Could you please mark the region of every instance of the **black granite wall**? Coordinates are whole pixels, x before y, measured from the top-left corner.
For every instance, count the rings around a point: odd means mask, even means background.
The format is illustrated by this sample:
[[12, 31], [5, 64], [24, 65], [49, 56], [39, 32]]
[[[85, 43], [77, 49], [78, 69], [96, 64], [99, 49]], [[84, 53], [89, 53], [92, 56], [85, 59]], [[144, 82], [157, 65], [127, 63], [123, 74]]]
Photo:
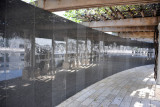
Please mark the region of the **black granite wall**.
[[71, 96], [75, 94], [79, 91], [96, 82], [102, 79], [115, 73], [120, 72], [127, 69], [135, 67], [154, 63], [153, 58], [155, 57], [150, 57], [147, 53], [148, 48], [152, 53], [153, 44], [149, 43], [134, 41], [129, 39], [125, 39], [100, 32], [83, 26], [75, 23], [68, 20], [55, 15], [47, 11], [38, 8], [20, 1], [21, 0], [0, 0], [0, 107], [53, 107]]

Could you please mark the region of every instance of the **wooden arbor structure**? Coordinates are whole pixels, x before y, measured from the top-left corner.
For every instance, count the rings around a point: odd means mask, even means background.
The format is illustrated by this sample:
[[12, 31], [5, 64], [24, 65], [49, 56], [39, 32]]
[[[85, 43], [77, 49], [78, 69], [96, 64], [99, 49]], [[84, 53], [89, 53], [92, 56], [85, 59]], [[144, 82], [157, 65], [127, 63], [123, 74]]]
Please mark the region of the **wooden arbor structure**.
[[[121, 37], [134, 38], [148, 38], [152, 39], [154, 36], [155, 28], [158, 24], [160, 21], [160, 0], [123, 0], [125, 1], [119, 0], [92, 0], [88, 1], [84, 0], [57, 0], [38, 0], [38, 6], [46, 10], [54, 12], [57, 11], [61, 11], [86, 8], [103, 7], [105, 6], [109, 7], [105, 9], [106, 12], [98, 14], [91, 14], [86, 12], [84, 15], [78, 15], [77, 17], [83, 20], [82, 24], [89, 27], [105, 32], [117, 32]], [[116, 8], [113, 6], [118, 6], [121, 5], [126, 5], [128, 6], [128, 10], [118, 9], [120, 8]], [[132, 5], [136, 5], [140, 7], [132, 10]], [[108, 12], [109, 11], [112, 13], [108, 14]]]
[[[72, 10], [77, 9], [88, 8], [103, 7], [107, 7], [104, 13], [96, 14], [91, 14], [87, 12], [82, 15], [78, 15], [77, 18], [84, 20], [81, 24], [100, 31], [107, 32], [116, 32], [121, 37], [128, 38], [149, 39], [153, 42], [154, 40], [156, 53], [156, 59], [158, 59], [159, 57], [159, 61], [156, 60], [155, 64], [159, 66], [155, 68], [155, 78], [157, 78], [158, 82], [156, 83], [160, 84], [160, 56], [160, 54], [158, 58], [158, 44], [160, 40], [158, 42], [158, 25], [160, 22], [160, 0], [88, 0], [90, 1], [82, 0], [38, 0], [38, 7], [40, 7], [44, 9], [52, 12], [59, 11]], [[124, 10], [117, 7], [115, 6], [121, 6], [123, 5], [128, 7], [128, 9], [124, 11]], [[132, 5], [135, 5], [140, 8], [138, 8], [132, 9]], [[108, 14], [108, 11], [110, 11], [110, 14]]]

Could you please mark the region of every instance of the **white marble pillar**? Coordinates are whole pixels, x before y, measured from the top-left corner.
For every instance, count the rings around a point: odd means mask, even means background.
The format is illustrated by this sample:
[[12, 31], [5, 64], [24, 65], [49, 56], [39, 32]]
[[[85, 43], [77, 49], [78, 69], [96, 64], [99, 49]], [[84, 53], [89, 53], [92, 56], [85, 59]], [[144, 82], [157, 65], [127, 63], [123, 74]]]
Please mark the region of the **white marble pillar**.
[[160, 84], [160, 22], [158, 26], [159, 33], [158, 42], [159, 42], [158, 53], [158, 64], [157, 77], [157, 81], [156, 81], [159, 86]]

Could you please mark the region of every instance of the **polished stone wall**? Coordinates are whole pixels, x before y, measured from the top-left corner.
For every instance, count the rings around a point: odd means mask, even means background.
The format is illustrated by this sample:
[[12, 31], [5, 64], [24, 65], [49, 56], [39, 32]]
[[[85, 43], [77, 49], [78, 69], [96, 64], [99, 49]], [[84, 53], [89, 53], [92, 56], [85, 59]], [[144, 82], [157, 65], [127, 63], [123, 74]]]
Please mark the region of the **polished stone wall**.
[[154, 63], [153, 59], [154, 57], [153, 52], [154, 52], [152, 43], [139, 42], [134, 40], [126, 39], [114, 36], [88, 28], [53, 14], [47, 11], [38, 8], [20, 1], [21, 0], [0, 0], [0, 107], [53, 107], [81, 90], [94, 83], [106, 77], [130, 68], [143, 65], [152, 64]]

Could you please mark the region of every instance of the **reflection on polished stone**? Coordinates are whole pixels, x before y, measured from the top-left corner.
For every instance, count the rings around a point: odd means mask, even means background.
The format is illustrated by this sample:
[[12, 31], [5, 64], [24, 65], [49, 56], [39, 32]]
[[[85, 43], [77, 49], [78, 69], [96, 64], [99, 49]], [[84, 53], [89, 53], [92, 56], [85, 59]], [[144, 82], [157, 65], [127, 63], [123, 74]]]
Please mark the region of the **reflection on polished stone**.
[[138, 42], [138, 41], [117, 37], [94, 30], [75, 23], [63, 18], [57, 16], [49, 12], [25, 3], [19, 0], [1, 0], [0, 3], [0, 69], [0, 107], [53, 107], [81, 90], [98, 81], [104, 78], [124, 70], [138, 66], [150, 64], [154, 64], [154, 57], [153, 53], [154, 51], [152, 43]]

